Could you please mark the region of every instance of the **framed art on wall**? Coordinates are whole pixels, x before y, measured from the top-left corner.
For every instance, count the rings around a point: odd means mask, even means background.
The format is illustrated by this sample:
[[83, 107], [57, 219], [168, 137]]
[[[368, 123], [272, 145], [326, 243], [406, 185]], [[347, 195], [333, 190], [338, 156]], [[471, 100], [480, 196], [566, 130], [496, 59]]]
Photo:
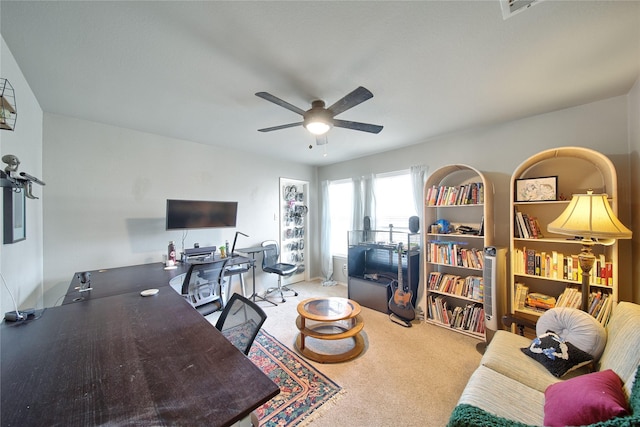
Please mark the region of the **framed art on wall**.
[[26, 234], [25, 195], [25, 191], [21, 188], [5, 187], [3, 196], [4, 210], [3, 214], [4, 218], [4, 235], [3, 244], [14, 243], [26, 239]]
[[543, 201], [553, 201], [557, 200], [557, 176], [550, 176], [548, 177], [544, 177], [521, 179], [517, 179], [515, 183], [515, 201], [518, 202]]

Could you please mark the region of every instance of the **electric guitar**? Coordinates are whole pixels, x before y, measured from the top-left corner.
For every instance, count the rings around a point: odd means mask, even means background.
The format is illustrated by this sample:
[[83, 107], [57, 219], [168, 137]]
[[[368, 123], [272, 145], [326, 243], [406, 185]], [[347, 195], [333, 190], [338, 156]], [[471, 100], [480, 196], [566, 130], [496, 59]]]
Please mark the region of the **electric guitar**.
[[413, 294], [411, 290], [405, 287], [403, 283], [402, 258], [403, 245], [401, 241], [398, 245], [398, 279], [392, 282], [392, 288], [396, 287], [388, 304], [390, 311], [397, 316], [408, 321], [415, 319], [415, 310], [411, 302]]

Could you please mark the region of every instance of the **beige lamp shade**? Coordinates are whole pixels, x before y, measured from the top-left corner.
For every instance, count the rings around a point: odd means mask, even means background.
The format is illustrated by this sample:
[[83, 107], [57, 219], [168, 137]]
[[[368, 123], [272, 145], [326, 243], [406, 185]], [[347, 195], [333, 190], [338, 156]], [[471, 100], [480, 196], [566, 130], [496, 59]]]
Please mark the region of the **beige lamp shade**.
[[621, 223], [613, 212], [608, 202], [606, 194], [593, 194], [589, 192], [586, 194], [574, 194], [572, 199], [567, 208], [563, 211], [561, 215], [549, 224], [547, 228], [549, 232], [573, 236], [579, 236], [585, 239], [593, 238], [608, 239], [630, 239], [633, 233]]

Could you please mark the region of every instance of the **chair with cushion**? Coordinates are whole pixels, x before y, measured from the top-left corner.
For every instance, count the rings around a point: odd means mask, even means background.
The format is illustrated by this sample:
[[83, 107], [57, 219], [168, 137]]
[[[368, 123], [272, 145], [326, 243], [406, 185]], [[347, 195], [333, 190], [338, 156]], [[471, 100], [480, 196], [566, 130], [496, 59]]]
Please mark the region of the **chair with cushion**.
[[293, 264], [281, 263], [279, 261], [280, 252], [278, 244], [274, 240], [263, 241], [262, 246], [264, 249], [263, 254], [262, 269], [264, 272], [276, 274], [278, 275], [278, 285], [277, 287], [266, 289], [265, 297], [271, 293], [275, 292], [279, 292], [281, 297], [282, 302], [286, 302], [283, 292], [293, 292], [296, 297], [299, 294], [294, 290], [285, 285], [282, 285], [282, 277], [289, 277], [297, 271], [297, 266]]
[[246, 355], [248, 355], [252, 344], [257, 334], [267, 317], [264, 311], [255, 303], [240, 294], [234, 293], [231, 297], [217, 321], [215, 327], [236, 347]]
[[209, 262], [197, 263], [190, 264], [189, 269], [185, 275], [181, 288], [181, 293], [190, 304], [204, 316], [212, 313], [223, 307], [224, 303], [221, 297], [224, 284], [224, 272], [228, 259], [222, 259]]

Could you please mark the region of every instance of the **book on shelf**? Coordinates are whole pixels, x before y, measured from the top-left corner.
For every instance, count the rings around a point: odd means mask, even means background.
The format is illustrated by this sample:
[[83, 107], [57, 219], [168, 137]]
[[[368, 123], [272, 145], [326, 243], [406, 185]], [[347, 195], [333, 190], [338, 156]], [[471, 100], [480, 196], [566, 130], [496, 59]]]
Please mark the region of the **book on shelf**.
[[526, 297], [528, 293], [528, 287], [525, 285], [521, 283], [516, 283], [516, 288], [514, 300], [514, 304], [516, 305], [518, 309], [524, 309], [525, 305]]
[[608, 321], [611, 314], [612, 304], [613, 304], [612, 297], [610, 297], [608, 293], [607, 296], [603, 301], [603, 302], [598, 313], [595, 313], [594, 316], [602, 325], [606, 325]]
[[529, 275], [535, 275], [535, 259], [536, 251], [532, 249], [527, 249], [526, 252], [526, 268], [525, 273]]
[[547, 310], [548, 309], [555, 307], [556, 303], [556, 298], [548, 295], [536, 292], [531, 293], [527, 294], [526, 302], [526, 306], [536, 308]]
[[428, 189], [425, 198], [425, 202], [427, 206], [456, 206], [474, 204], [480, 204], [484, 203], [484, 187], [482, 182], [464, 184], [457, 186], [447, 186], [443, 185], [439, 186], [434, 185]]
[[523, 226], [525, 227], [528, 238], [535, 239], [536, 237], [533, 230], [532, 229], [530, 223], [530, 219], [527, 213], [521, 213], [523, 221]]
[[437, 290], [442, 276], [442, 272], [434, 271], [429, 273], [428, 288], [431, 290]]
[[556, 303], [556, 307], [580, 308], [582, 299], [582, 295], [581, 291], [576, 288], [571, 287], [567, 287], [563, 293], [559, 296]]
[[[516, 274], [525, 274], [538, 276], [556, 280], [570, 280], [576, 282], [581, 282], [582, 278], [582, 271], [579, 265], [578, 255], [566, 255], [558, 251], [538, 251], [525, 247], [520, 248], [514, 248], [514, 270]], [[591, 270], [589, 283], [593, 285], [612, 286], [613, 278], [613, 262], [604, 260], [604, 255], [599, 255]]]
[[529, 239], [530, 237], [526, 226], [524, 220], [523, 214], [519, 211], [516, 209], [515, 215], [516, 215], [517, 220], [519, 228], [519, 233], [522, 238]]

